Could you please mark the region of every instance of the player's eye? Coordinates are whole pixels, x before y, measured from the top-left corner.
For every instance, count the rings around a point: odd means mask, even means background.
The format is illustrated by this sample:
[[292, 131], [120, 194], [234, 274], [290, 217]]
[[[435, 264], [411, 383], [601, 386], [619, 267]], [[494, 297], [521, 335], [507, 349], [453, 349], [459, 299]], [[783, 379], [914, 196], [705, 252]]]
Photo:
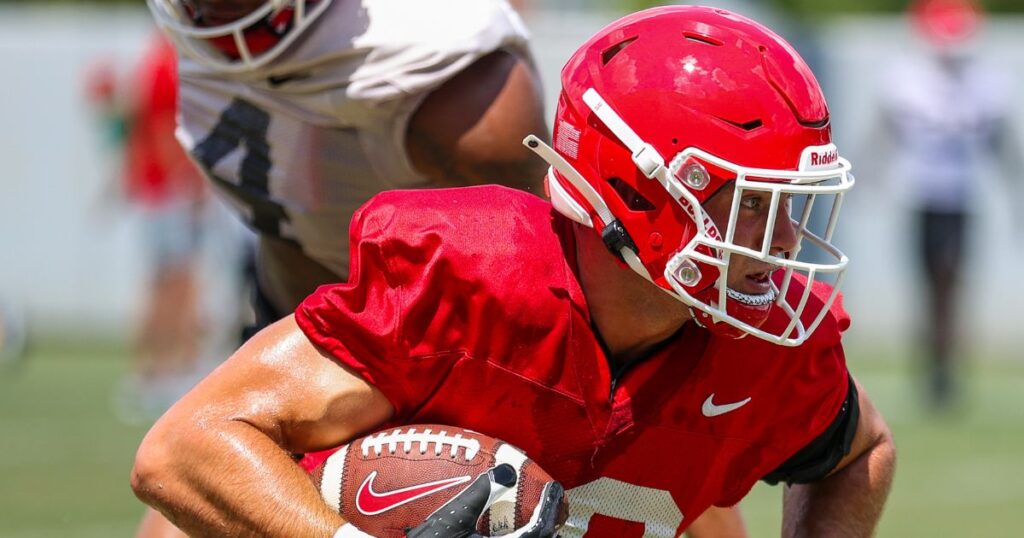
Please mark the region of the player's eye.
[[741, 200], [740, 205], [746, 209], [755, 210], [760, 210], [763, 205], [763, 201], [761, 196], [755, 194], [744, 196]]
[[[771, 194], [758, 192], [749, 194], [742, 198], [740, 204], [743, 208], [756, 211], [766, 210], [771, 199]], [[788, 212], [791, 208], [791, 194], [782, 194], [780, 201], [780, 210]]]

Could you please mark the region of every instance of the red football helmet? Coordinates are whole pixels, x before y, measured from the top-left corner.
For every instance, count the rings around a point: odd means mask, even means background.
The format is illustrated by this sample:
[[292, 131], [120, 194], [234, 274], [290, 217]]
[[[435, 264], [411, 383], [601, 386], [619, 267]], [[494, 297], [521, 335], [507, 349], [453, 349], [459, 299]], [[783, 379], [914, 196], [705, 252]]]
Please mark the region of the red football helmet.
[[976, 33], [982, 21], [982, 14], [980, 6], [973, 0], [915, 0], [908, 9], [919, 32], [933, 45], [941, 48], [960, 46]]
[[[553, 149], [532, 136], [524, 142], [552, 165], [546, 180], [554, 208], [570, 218], [599, 231], [608, 247], [630, 268], [688, 305], [696, 320], [716, 333], [738, 337], [749, 334], [792, 347], [806, 340], [826, 314], [837, 292], [833, 291], [819, 313], [804, 313], [816, 275], [830, 274], [837, 290], [849, 258], [831, 244], [842, 196], [854, 183], [849, 162], [840, 157], [831, 139], [828, 108], [816, 79], [794, 49], [776, 34], [754, 21], [721, 9], [675, 5], [635, 13], [605, 27], [579, 49], [562, 69], [562, 88], [555, 119]], [[771, 205], [762, 246], [758, 249], [732, 242], [743, 191], [770, 193]], [[775, 266], [770, 292], [760, 295], [742, 293], [726, 286], [731, 257], [746, 256]], [[790, 211], [799, 244], [789, 252], [770, 252], [778, 211]], [[728, 222], [714, 222], [701, 205], [726, 185], [736, 189]], [[759, 328], [772, 308], [780, 308], [789, 316], [790, 324], [774, 334]], [[807, 276], [804, 293], [787, 293], [794, 271]], [[823, 211], [815, 211], [815, 200], [832, 198]]]
[[182, 51], [195, 61], [222, 72], [243, 72], [259, 68], [274, 59], [282, 52], [327, 9], [332, 0], [268, 0], [245, 16], [225, 24], [204, 24], [202, 9], [192, 0], [146, 0], [157, 22]]

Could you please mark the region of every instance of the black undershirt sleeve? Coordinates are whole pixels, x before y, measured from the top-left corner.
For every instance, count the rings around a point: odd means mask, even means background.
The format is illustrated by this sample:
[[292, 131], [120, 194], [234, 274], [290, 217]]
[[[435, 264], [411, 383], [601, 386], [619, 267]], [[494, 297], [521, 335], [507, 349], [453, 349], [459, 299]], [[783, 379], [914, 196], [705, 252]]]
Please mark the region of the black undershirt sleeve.
[[761, 479], [772, 486], [784, 481], [789, 485], [815, 482], [827, 476], [850, 451], [857, 428], [859, 417], [858, 393], [852, 377], [848, 377], [849, 388], [847, 396], [835, 419], [823, 433], [773, 471]]

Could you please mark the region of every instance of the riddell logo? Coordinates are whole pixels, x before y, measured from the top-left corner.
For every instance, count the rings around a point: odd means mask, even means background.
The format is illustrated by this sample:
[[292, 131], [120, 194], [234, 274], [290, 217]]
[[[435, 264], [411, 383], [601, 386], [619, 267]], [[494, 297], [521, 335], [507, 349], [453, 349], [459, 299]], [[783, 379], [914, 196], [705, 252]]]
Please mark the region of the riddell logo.
[[813, 152], [810, 156], [811, 166], [821, 166], [830, 165], [836, 163], [838, 159], [838, 152], [834, 150], [823, 152], [824, 153]]
[[837, 148], [834, 144], [829, 143], [824, 145], [816, 146], [809, 146], [804, 149], [801, 154], [799, 170], [803, 171], [818, 170], [829, 170], [837, 168], [840, 160]]

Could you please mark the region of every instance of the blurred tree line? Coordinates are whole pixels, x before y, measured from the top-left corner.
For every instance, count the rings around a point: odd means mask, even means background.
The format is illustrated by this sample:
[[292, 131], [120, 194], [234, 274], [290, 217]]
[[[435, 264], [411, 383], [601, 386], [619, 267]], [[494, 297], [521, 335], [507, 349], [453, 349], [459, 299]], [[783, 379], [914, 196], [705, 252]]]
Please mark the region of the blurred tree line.
[[[863, 13], [878, 12], [897, 13], [904, 10], [910, 0], [751, 0], [752, 3], [759, 3], [793, 13], [812, 16], [845, 13]], [[528, 0], [527, 3], [538, 7], [547, 5], [578, 9], [585, 7], [597, 9], [604, 8], [612, 8], [632, 11], [654, 6], [677, 3], [700, 4], [700, 1], [689, 2], [664, 0]], [[0, 4], [20, 4], [24, 5], [41, 4], [100, 5], [104, 4], [119, 5], [143, 4], [143, 0], [0, 0]], [[980, 4], [989, 12], [1002, 13], [1024, 13], [1024, 0], [980, 0]]]

